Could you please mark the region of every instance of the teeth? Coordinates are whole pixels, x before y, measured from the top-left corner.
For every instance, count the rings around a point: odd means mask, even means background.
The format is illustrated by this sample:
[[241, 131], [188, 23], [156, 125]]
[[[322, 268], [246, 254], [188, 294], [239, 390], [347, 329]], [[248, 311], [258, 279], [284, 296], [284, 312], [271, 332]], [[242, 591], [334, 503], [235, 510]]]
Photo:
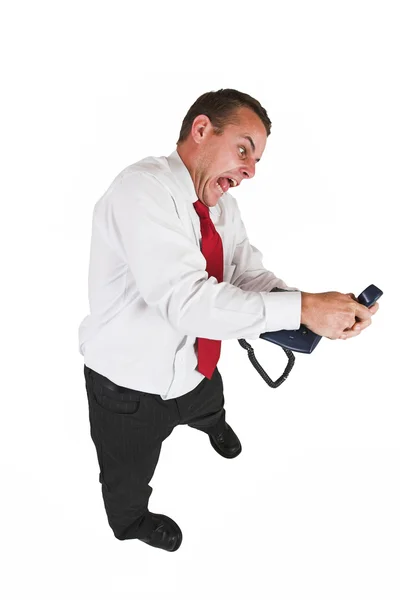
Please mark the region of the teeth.
[[[231, 183], [231, 187], [236, 187], [238, 184], [236, 180], [232, 178], [227, 178]], [[218, 188], [222, 195], [224, 192], [219, 183], [217, 181], [217, 184], [216, 184]]]

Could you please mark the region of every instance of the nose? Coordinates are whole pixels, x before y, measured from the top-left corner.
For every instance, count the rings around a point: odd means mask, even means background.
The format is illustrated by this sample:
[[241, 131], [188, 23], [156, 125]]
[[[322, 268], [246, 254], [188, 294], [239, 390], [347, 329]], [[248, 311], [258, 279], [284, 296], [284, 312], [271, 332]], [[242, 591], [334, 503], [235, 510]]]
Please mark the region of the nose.
[[251, 161], [249, 160], [246, 165], [244, 165], [240, 168], [240, 172], [241, 172], [243, 178], [250, 178], [254, 177], [255, 173], [255, 164], [256, 166], [255, 160]]

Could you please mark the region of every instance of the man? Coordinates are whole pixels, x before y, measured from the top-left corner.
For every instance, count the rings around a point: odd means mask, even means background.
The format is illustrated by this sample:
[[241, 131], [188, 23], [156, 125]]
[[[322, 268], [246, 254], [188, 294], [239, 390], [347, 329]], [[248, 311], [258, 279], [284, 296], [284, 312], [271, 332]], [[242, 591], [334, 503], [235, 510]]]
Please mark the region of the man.
[[[149, 485], [159, 458], [162, 443], [178, 424], [187, 424], [208, 434], [212, 447], [225, 458], [235, 458], [241, 451], [241, 442], [225, 420], [223, 385], [217, 366], [222, 339], [257, 339], [262, 332], [283, 329], [298, 329], [301, 322], [318, 334], [334, 339], [354, 337], [368, 326], [378, 306], [369, 309], [357, 303], [353, 295], [334, 292], [311, 294], [291, 288], [263, 267], [261, 253], [249, 243], [236, 200], [227, 191], [255, 175], [256, 164], [262, 157], [271, 125], [268, 115], [258, 101], [238, 91], [226, 89], [204, 94], [192, 105], [183, 122], [176, 150], [167, 157], [148, 157], [123, 170], [94, 207], [89, 274], [90, 313], [80, 325], [80, 351], [84, 356], [91, 436], [96, 447], [104, 502], [109, 524], [118, 540], [138, 539], [150, 545], [175, 552], [182, 542], [182, 531], [170, 517], [148, 511], [148, 502], [152, 489]], [[275, 287], [290, 291], [269, 293]]]

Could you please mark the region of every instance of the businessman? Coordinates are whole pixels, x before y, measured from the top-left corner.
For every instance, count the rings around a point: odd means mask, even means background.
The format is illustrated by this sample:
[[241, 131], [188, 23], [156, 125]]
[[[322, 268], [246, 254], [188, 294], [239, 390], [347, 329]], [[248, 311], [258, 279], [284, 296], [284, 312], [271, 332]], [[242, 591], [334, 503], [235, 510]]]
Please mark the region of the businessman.
[[[225, 459], [236, 458], [242, 450], [240, 440], [226, 421], [222, 379], [217, 367], [222, 339], [257, 339], [262, 332], [284, 329], [299, 329], [301, 322], [318, 334], [335, 340], [354, 337], [371, 324], [371, 318], [378, 309], [378, 304], [369, 309], [359, 304], [353, 295], [336, 292], [308, 293], [291, 288], [264, 267], [261, 253], [250, 243], [232, 190], [254, 176], [271, 130], [271, 122], [265, 109], [251, 96], [230, 88], [203, 94], [193, 104], [183, 120], [176, 149], [169, 156], [145, 158], [123, 170], [94, 207], [89, 269], [89, 295], [90, 313], [79, 327], [79, 349], [84, 358], [84, 371], [89, 408], [90, 431], [97, 453], [102, 493], [109, 524], [118, 540], [136, 539], [166, 551], [176, 551], [182, 543], [182, 533], [177, 523], [168, 516], [150, 512], [148, 505], [152, 489], [149, 484], [157, 464], [163, 442], [177, 425], [186, 424], [207, 434], [213, 449]], [[276, 287], [287, 291], [270, 293]]]

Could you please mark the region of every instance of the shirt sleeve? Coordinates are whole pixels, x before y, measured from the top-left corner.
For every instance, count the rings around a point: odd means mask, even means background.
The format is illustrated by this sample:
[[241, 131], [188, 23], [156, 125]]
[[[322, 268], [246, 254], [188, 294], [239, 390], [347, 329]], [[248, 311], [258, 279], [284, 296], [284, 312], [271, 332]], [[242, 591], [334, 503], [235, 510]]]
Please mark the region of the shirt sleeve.
[[[231, 283], [243, 290], [250, 291], [267, 292], [269, 295], [263, 294], [263, 298], [266, 305], [266, 310], [272, 315], [269, 324], [274, 329], [267, 329], [271, 331], [281, 329], [298, 329], [300, 325], [301, 305], [301, 292], [297, 288], [288, 286], [284, 281], [276, 276], [273, 272], [266, 269], [263, 264], [263, 255], [257, 248], [250, 243], [236, 199], [231, 196], [230, 201], [233, 208], [233, 219], [235, 226], [235, 235], [234, 252], [231, 266], [234, 268], [231, 278]], [[268, 293], [276, 288], [297, 293], [287, 294], [285, 298], [280, 294], [276, 296]], [[282, 318], [291, 319], [291, 325], [286, 327], [279, 327]], [[277, 315], [277, 322], [273, 323], [273, 315]]]
[[[140, 294], [147, 305], [154, 307], [173, 328], [185, 334], [217, 340], [247, 338], [254, 339], [264, 332], [280, 329], [293, 329], [299, 319], [300, 293], [277, 292], [270, 294], [253, 289], [246, 290], [227, 282], [220, 283], [206, 272], [206, 261], [194, 239], [187, 233], [179, 217], [178, 209], [170, 192], [155, 176], [145, 173], [134, 172], [121, 179], [114, 187], [109, 197], [107, 230], [110, 239], [129, 266]], [[286, 297], [296, 295], [290, 303]], [[273, 288], [280, 281], [275, 278]]]
[[244, 290], [250, 291], [269, 292], [275, 288], [279, 288], [285, 290], [297, 290], [297, 288], [289, 287], [283, 280], [279, 278], [272, 272], [267, 270], [263, 264], [263, 255], [257, 248], [250, 243], [241, 215], [236, 199], [231, 196], [230, 201], [233, 211], [232, 219], [234, 224], [235, 237], [234, 248], [234, 252], [231, 266], [234, 267], [233, 273], [230, 282]]

